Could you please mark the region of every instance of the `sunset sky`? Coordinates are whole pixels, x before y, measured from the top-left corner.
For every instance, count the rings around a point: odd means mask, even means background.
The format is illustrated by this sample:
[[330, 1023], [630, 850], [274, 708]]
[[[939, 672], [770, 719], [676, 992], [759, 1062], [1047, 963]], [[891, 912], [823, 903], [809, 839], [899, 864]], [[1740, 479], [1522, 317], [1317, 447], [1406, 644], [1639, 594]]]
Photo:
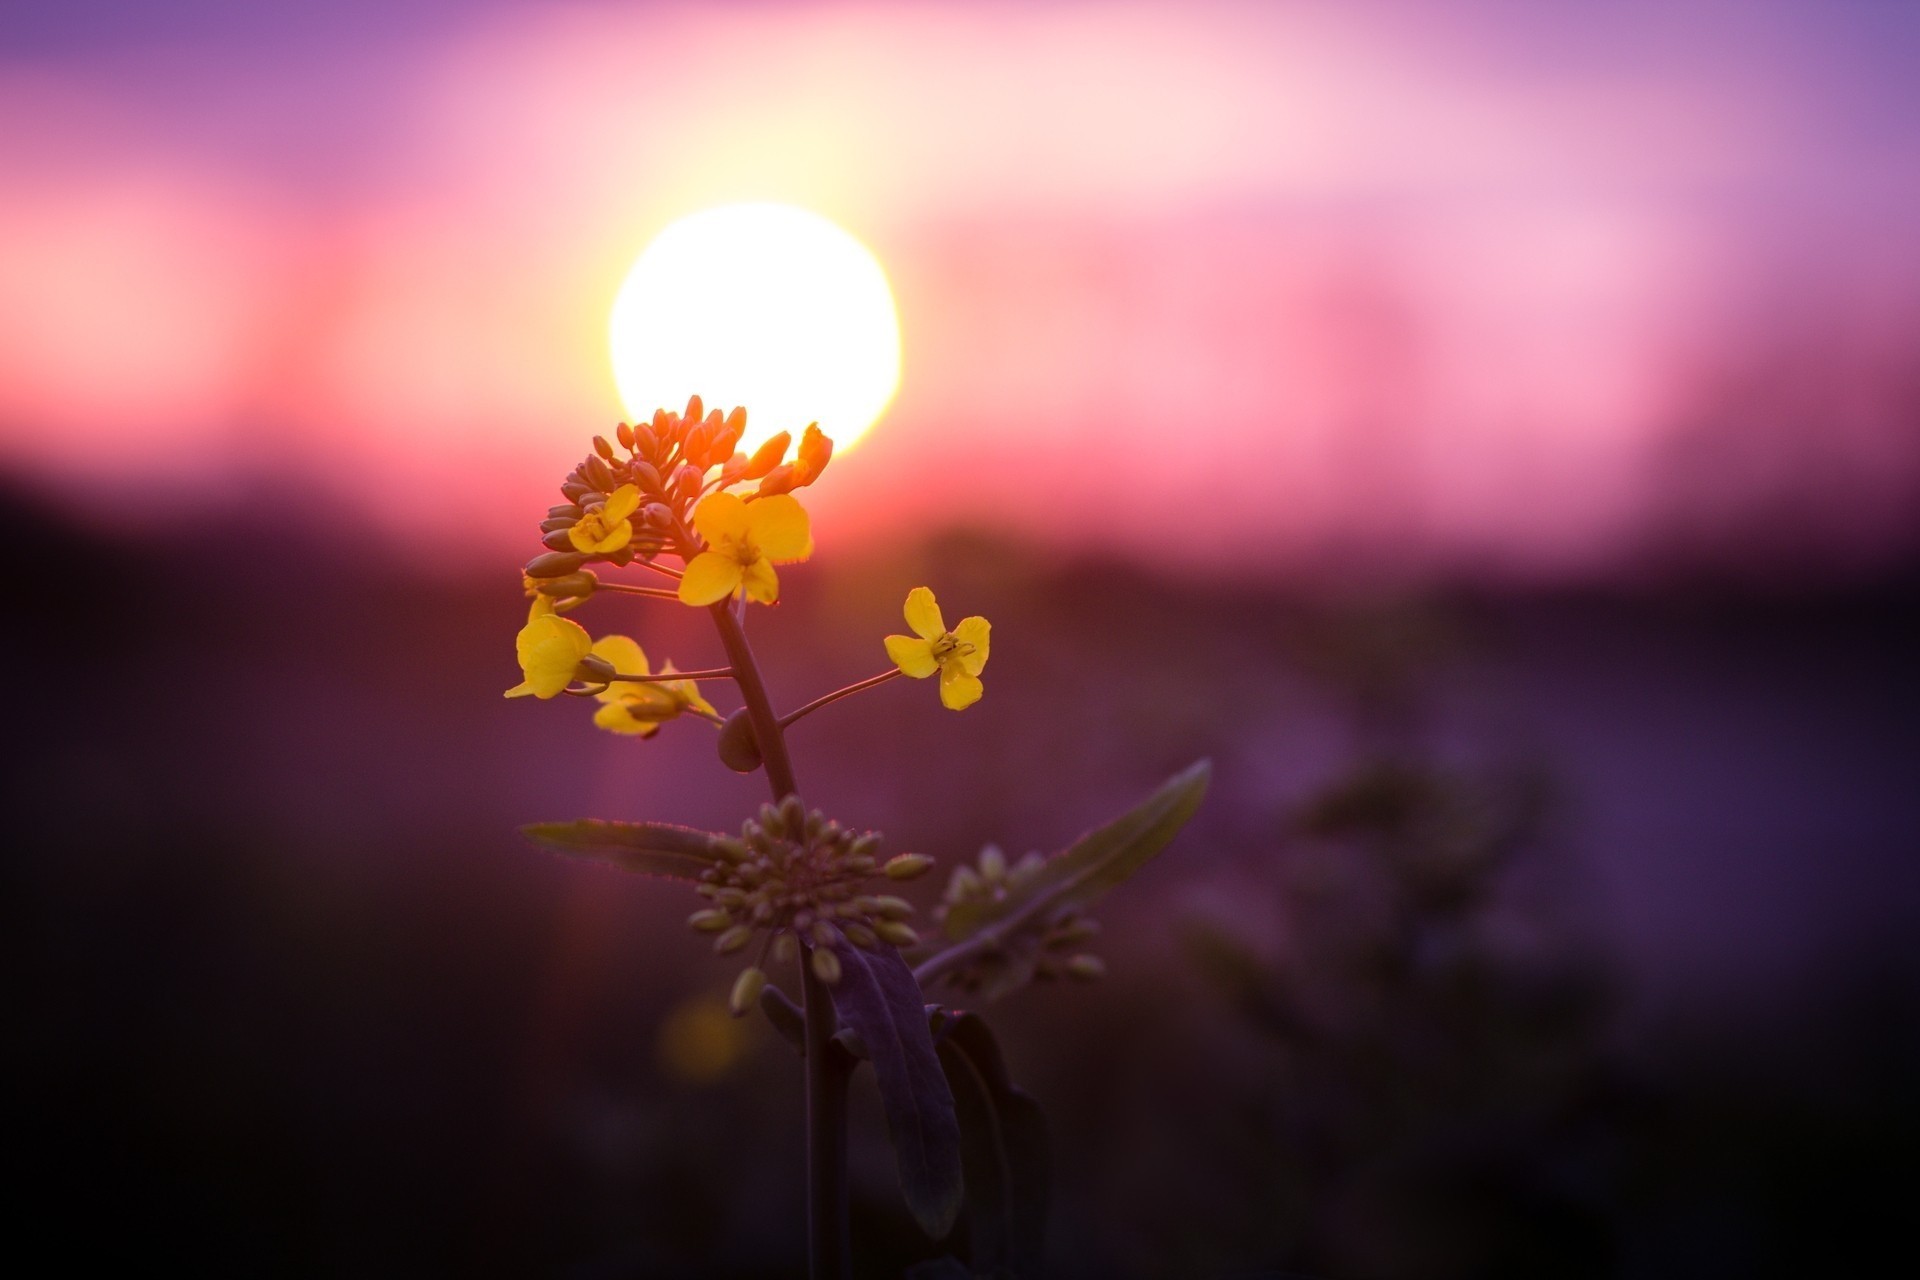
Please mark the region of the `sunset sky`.
[[1557, 574], [1620, 563], [1651, 538], [1792, 509], [1836, 556], [1913, 545], [1920, 331], [1920, 9], [1898, 4], [1538, 5], [707, 5], [344, 3], [301, 12], [210, 2], [14, 4], [0, 22], [0, 466], [120, 519], [163, 516], [285, 489], [314, 504], [343, 501], [410, 546], [423, 525], [458, 523], [461, 549], [509, 547], [588, 437], [621, 417], [604, 336], [615, 289], [652, 234], [687, 212], [739, 200], [787, 201], [825, 214], [868, 244], [890, 275], [902, 317], [903, 381], [892, 410], [818, 498], [823, 539], [994, 521], [1065, 544], [1207, 559], [1234, 573], [1341, 546], [1405, 563]]

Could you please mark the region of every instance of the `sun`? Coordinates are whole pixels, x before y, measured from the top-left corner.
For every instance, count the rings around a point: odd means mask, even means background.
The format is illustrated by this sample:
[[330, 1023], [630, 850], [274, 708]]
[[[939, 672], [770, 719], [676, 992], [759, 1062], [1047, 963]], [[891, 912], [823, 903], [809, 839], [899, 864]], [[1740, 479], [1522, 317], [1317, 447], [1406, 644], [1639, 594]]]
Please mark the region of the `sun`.
[[632, 421], [646, 421], [659, 408], [677, 409], [696, 393], [712, 408], [747, 407], [746, 451], [783, 429], [795, 435], [815, 420], [843, 452], [874, 424], [895, 394], [900, 379], [900, 340], [896, 308], [885, 273], [872, 253], [849, 233], [822, 216], [788, 204], [754, 203], [717, 207], [685, 216], [662, 230], [635, 261], [616, 297], [609, 323], [615, 385]]

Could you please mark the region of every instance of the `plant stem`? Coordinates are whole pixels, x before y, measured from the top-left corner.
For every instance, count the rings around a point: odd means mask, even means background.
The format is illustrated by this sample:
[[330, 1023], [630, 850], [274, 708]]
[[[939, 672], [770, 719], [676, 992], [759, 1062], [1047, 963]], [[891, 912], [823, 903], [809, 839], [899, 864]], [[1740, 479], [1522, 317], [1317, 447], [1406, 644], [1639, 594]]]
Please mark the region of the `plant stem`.
[[832, 1038], [835, 1026], [831, 995], [803, 954], [800, 959], [805, 1020], [805, 1065], [807, 1105], [808, 1229], [811, 1280], [842, 1280], [849, 1275], [850, 1254], [847, 1167], [847, 1097], [852, 1060]]
[[779, 720], [772, 708], [762, 677], [742, 627], [730, 608], [728, 599], [709, 606], [724, 647], [758, 746], [775, 803], [798, 791]]
[[[834, 1016], [830, 993], [802, 954], [800, 961], [804, 1007], [807, 1122], [809, 1276], [814, 1280], [844, 1280], [849, 1273], [846, 1096], [851, 1064], [833, 1040]], [[773, 798], [777, 802], [798, 791], [780, 723], [740, 621], [726, 599], [710, 607], [759, 748]]]
[[810, 713], [833, 702], [850, 695], [878, 685], [904, 673], [897, 668], [849, 685], [818, 698], [781, 718], [779, 724], [784, 729]]

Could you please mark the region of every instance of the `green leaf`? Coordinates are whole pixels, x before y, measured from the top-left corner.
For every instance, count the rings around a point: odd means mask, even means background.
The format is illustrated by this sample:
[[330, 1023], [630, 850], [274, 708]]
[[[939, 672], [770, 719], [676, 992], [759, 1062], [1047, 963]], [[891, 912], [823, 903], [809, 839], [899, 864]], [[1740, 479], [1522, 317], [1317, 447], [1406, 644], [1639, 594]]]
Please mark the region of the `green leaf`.
[[1051, 1173], [1050, 1147], [1045, 1116], [1035, 1100], [1011, 1084], [1000, 1049], [984, 1020], [972, 1013], [939, 1013], [933, 1017], [938, 1056], [954, 1094], [960, 1128], [972, 1273], [1031, 1277], [1041, 1272]]
[[538, 847], [572, 856], [607, 862], [630, 872], [697, 883], [702, 873], [717, 864], [712, 833], [663, 823], [637, 823], [587, 819], [570, 822], [532, 824], [521, 828], [521, 834]]
[[1174, 777], [1129, 812], [1080, 838], [1004, 899], [958, 903], [949, 910], [942, 927], [949, 940], [958, 942], [1005, 920], [1037, 921], [1061, 907], [1084, 904], [1126, 879], [1167, 846], [1201, 804], [1210, 779], [1210, 761], [1202, 760]]
[[907, 1205], [928, 1237], [939, 1240], [949, 1233], [962, 1205], [964, 1185], [954, 1099], [933, 1044], [922, 994], [911, 970], [893, 947], [883, 945], [870, 951], [845, 943], [834, 948], [843, 968], [840, 979], [829, 988], [840, 1024], [860, 1035], [872, 1063]]

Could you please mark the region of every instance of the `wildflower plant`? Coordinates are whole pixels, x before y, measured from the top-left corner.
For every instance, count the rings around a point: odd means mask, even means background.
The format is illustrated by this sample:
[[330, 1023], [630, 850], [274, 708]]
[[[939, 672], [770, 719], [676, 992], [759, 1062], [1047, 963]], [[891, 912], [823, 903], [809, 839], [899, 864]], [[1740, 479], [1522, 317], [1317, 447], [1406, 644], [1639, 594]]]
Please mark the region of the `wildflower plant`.
[[[1037, 1104], [1013, 1086], [986, 1022], [950, 1001], [998, 998], [1039, 980], [1099, 978], [1105, 966], [1086, 949], [1098, 930], [1088, 906], [1165, 847], [1197, 808], [1209, 778], [1205, 761], [1176, 776], [1138, 806], [1057, 853], [1009, 862], [994, 845], [955, 868], [925, 930], [913, 903], [895, 891], [934, 867], [928, 854], [887, 850], [882, 833], [848, 826], [804, 804], [784, 733], [797, 719], [898, 677], [937, 678], [942, 705], [960, 712], [982, 699], [991, 624], [970, 615], [949, 630], [932, 590], [916, 586], [902, 607], [910, 635], [875, 636], [889, 668], [780, 714], [746, 638], [752, 605], [773, 606], [782, 596], [781, 567], [809, 558], [815, 545], [799, 492], [819, 479], [832, 457], [832, 442], [813, 424], [795, 447], [784, 431], [749, 455], [739, 450], [747, 413], [708, 411], [697, 396], [679, 413], [659, 410], [648, 424], [621, 424], [566, 476], [539, 529], [545, 550], [525, 566], [521, 583], [531, 605], [514, 647], [522, 677], [507, 697], [576, 698], [593, 704], [592, 725], [625, 739], [652, 739], [689, 721], [709, 722], [720, 762], [739, 773], [763, 773], [771, 795], [732, 834], [659, 823], [588, 819], [523, 828], [537, 846], [685, 884], [698, 899], [688, 923], [720, 955], [744, 961], [730, 989], [734, 1016], [760, 1011], [802, 1054], [806, 1079], [810, 1275], [823, 1280], [849, 1272], [846, 1089], [861, 1063], [872, 1066], [908, 1210], [932, 1240], [948, 1238], [965, 1212], [966, 1230], [945, 1265], [955, 1274], [1026, 1275], [1038, 1270], [1048, 1193], [1047, 1129]], [[655, 670], [640, 642], [622, 633], [595, 634], [569, 613], [613, 600], [642, 607], [705, 609], [716, 630], [725, 665]], [[730, 682], [740, 706], [723, 713], [708, 697]]]

